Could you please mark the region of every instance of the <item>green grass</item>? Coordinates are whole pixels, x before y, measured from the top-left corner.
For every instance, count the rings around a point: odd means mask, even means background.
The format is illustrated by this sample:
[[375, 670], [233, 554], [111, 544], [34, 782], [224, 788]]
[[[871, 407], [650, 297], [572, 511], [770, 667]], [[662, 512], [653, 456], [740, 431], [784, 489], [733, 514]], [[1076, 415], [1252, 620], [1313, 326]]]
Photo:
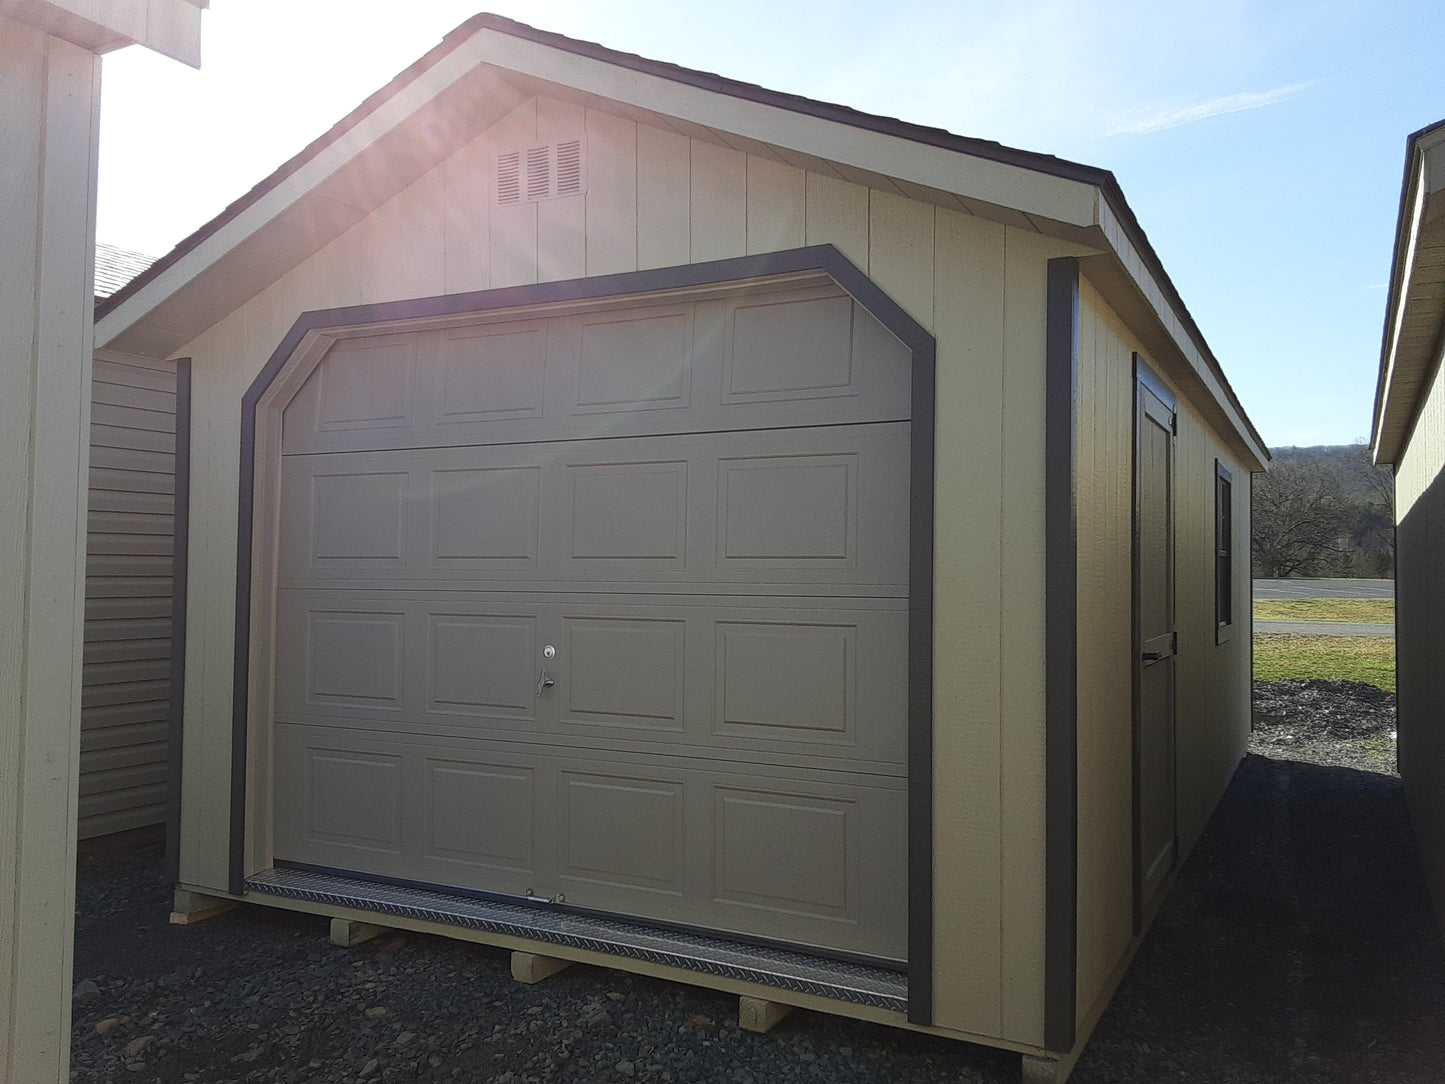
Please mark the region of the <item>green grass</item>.
[[1394, 638], [1383, 636], [1323, 636], [1259, 633], [1254, 636], [1254, 676], [1256, 680], [1277, 680], [1289, 678], [1347, 679], [1366, 682], [1389, 691], [1396, 691]]
[[1358, 623], [1389, 623], [1394, 621], [1394, 599], [1314, 598], [1310, 599], [1258, 599], [1252, 604], [1255, 620], [1329, 621]]

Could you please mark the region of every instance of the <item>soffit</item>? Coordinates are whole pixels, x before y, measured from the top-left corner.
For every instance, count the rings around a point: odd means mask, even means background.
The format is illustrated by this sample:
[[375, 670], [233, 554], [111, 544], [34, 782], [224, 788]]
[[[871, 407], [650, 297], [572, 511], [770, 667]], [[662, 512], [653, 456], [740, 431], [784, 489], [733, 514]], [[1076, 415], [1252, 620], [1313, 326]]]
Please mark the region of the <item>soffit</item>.
[[1407, 144], [1406, 166], [1382, 345], [1371, 446], [1376, 462], [1395, 464], [1402, 454], [1421, 404], [1421, 400], [1445, 345], [1445, 225], [1445, 120], [1411, 136]]
[[200, 65], [201, 9], [208, 6], [209, 0], [113, 0], [104, 4], [83, 0], [0, 0], [0, 17], [14, 18], [98, 54], [137, 44], [195, 67]]

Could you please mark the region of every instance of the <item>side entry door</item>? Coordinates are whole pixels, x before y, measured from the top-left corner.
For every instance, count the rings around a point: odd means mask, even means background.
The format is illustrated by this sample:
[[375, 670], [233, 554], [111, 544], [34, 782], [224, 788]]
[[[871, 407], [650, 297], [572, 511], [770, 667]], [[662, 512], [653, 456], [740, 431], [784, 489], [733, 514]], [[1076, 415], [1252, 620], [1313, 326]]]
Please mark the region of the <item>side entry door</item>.
[[1134, 742], [1133, 765], [1135, 858], [1135, 923], [1138, 930], [1156, 905], [1177, 857], [1176, 831], [1175, 694], [1177, 643], [1175, 595], [1173, 459], [1176, 429], [1176, 402], [1171, 392], [1142, 359], [1136, 359], [1134, 509]]

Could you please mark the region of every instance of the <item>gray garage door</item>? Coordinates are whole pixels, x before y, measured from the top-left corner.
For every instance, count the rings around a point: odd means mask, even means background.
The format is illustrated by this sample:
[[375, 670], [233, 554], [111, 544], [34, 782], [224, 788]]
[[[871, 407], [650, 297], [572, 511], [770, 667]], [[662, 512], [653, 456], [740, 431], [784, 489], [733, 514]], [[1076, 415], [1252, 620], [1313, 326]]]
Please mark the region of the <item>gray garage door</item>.
[[376, 876], [513, 895], [528, 894], [627, 916], [888, 959], [905, 957], [909, 354], [851, 298], [829, 288], [630, 303], [343, 340], [332, 348], [284, 413], [273, 780], [276, 859]]

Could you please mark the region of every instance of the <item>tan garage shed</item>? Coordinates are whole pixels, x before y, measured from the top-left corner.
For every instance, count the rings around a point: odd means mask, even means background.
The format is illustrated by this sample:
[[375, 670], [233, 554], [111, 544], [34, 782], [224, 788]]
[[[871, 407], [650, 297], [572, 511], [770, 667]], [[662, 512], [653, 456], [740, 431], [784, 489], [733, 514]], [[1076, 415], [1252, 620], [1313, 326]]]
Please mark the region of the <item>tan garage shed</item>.
[[192, 388], [185, 748], [180, 820], [180, 905], [226, 897], [447, 933], [553, 957], [597, 962], [1023, 1051], [1035, 1076], [1065, 1074], [1242, 753], [1249, 722], [1247, 480], [1268, 457], [1108, 173], [644, 60], [490, 16], [478, 16], [101, 308], [97, 342], [153, 360], [189, 359]]

